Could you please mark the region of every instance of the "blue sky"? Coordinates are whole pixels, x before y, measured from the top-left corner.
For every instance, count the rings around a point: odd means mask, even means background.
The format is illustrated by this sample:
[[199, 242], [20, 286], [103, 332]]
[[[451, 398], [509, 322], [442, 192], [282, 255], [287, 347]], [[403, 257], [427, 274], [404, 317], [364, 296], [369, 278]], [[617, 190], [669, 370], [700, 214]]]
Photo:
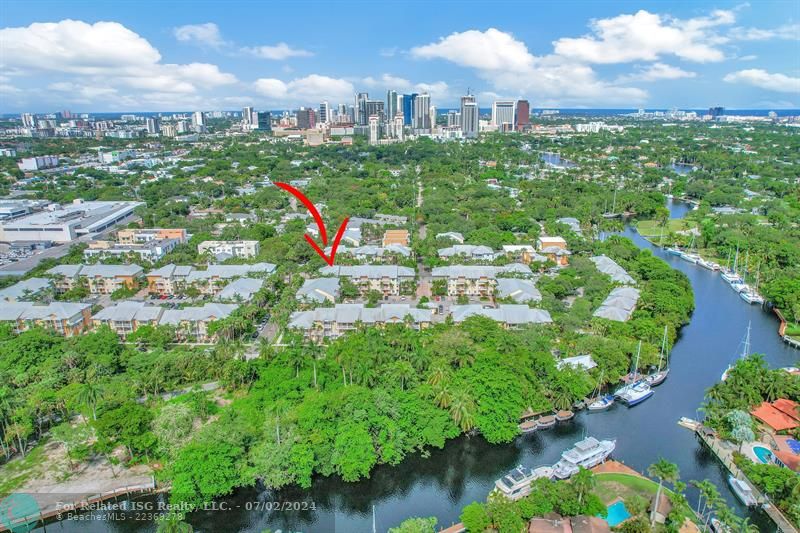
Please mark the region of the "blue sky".
[[485, 108], [496, 98], [528, 98], [533, 107], [665, 107], [702, 108], [717, 104], [732, 108], [795, 108], [800, 106], [800, 2], [635, 2], [570, 1], [554, 2], [300, 2], [152, 2], [4, 1], [0, 21], [0, 112], [71, 110], [76, 111], [156, 111], [198, 109], [236, 109], [248, 104], [264, 110], [351, 101], [353, 91], [364, 91], [384, 99], [386, 90], [430, 92], [434, 106], [451, 107], [469, 87]]

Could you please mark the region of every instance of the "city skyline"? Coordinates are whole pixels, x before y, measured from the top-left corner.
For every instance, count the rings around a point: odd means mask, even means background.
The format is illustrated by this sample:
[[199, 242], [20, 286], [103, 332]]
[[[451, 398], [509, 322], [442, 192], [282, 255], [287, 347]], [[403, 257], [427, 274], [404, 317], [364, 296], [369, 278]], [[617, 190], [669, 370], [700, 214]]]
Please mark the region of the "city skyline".
[[[371, 98], [385, 100], [386, 92], [430, 94], [429, 104], [439, 109], [459, 109], [462, 94], [474, 93], [481, 109], [491, 108], [493, 101], [526, 99], [532, 108], [707, 108], [710, 104], [743, 109], [785, 109], [800, 106], [800, 64], [796, 48], [800, 37], [797, 7], [785, 2], [758, 4], [758, 8], [736, 3], [663, 6], [657, 3], [574, 3], [567, 7], [493, 3], [490, 10], [431, 10], [423, 22], [411, 24], [413, 14], [375, 5], [365, 14], [360, 3], [338, 3], [336, 13], [354, 16], [321, 21], [291, 18], [304, 11], [304, 6], [243, 4], [255, 19], [269, 15], [269, 28], [243, 26], [235, 8], [223, 10], [203, 3], [189, 13], [177, 4], [157, 4], [159, 16], [153, 21], [145, 4], [127, 5], [6, 2], [1, 41], [0, 113], [49, 112], [66, 107], [78, 112], [159, 111], [257, 108], [271, 110], [352, 102], [355, 93], [369, 93]], [[363, 28], [362, 32], [341, 31], [351, 25]]]

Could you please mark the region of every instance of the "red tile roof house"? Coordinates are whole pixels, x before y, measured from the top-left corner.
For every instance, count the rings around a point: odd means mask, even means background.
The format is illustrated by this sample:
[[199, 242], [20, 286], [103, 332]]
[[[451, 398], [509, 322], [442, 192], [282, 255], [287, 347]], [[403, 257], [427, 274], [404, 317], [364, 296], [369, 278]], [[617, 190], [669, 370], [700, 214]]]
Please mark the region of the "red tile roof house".
[[752, 410], [751, 414], [756, 418], [764, 423], [776, 433], [786, 431], [800, 427], [800, 413], [798, 413], [798, 404], [788, 399], [779, 399], [772, 403], [764, 402], [760, 405]]

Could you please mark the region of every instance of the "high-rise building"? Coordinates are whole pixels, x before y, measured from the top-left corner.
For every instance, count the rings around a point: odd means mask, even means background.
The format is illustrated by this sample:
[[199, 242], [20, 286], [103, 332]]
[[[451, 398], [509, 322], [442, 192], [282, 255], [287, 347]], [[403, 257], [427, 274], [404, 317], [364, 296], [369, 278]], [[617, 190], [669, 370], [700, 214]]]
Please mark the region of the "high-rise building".
[[324, 101], [319, 104], [319, 122], [326, 124], [331, 122], [330, 111], [329, 105], [327, 101]]
[[300, 108], [297, 113], [297, 127], [300, 129], [314, 129], [316, 126], [316, 114], [313, 108]]
[[708, 114], [710, 115], [712, 119], [715, 119], [719, 117], [724, 115], [725, 111], [724, 107], [717, 106], [709, 108]]
[[70, 111], [68, 110], [64, 110], [60, 112], [60, 115], [63, 120], [64, 119], [68, 120], [72, 118], [72, 115]]
[[195, 131], [200, 132], [204, 131], [206, 126], [205, 119], [204, 115], [202, 111], [195, 111], [192, 116], [192, 124]]
[[371, 115], [368, 122], [369, 132], [369, 144], [374, 145], [378, 144], [380, 129], [380, 117], [377, 115]]
[[179, 120], [176, 124], [176, 132], [179, 133], [187, 133], [189, 130], [188, 122], [185, 120]]
[[146, 125], [148, 134], [159, 134], [161, 129], [160, 124], [160, 118], [156, 117], [148, 117], [146, 120]]
[[516, 121], [515, 126], [517, 131], [524, 131], [530, 129], [530, 106], [528, 100], [518, 100], [517, 103], [516, 117]]
[[30, 113], [24, 113], [20, 115], [23, 126], [28, 128], [32, 128], [36, 127], [36, 120], [34, 115]]
[[416, 92], [411, 94], [406, 94], [402, 96], [402, 110], [404, 117], [404, 125], [412, 125], [412, 119], [414, 102], [417, 96]]
[[475, 96], [469, 94], [461, 97], [461, 126], [464, 138], [473, 138], [477, 137], [479, 130], [479, 108]]
[[447, 127], [460, 127], [460, 121], [461, 115], [459, 111], [450, 109], [448, 112], [447, 117]]
[[177, 130], [175, 125], [171, 123], [166, 123], [161, 128], [161, 134], [165, 137], [175, 137], [177, 133]]
[[249, 125], [252, 123], [253, 109], [252, 107], [244, 107], [242, 111], [242, 121], [244, 125]]
[[365, 108], [367, 117], [372, 117], [373, 115], [377, 115], [379, 119], [380, 123], [385, 122], [385, 111], [384, 102], [380, 100], [366, 100], [365, 104]]
[[368, 99], [368, 93], [357, 93], [355, 97], [355, 123], [359, 125], [367, 125], [369, 116], [366, 111], [366, 103]]
[[391, 122], [390, 134], [394, 139], [402, 140], [404, 132], [404, 117], [402, 113], [398, 112], [394, 117], [392, 123]]
[[499, 131], [510, 131], [513, 127], [515, 123], [514, 117], [515, 113], [514, 112], [515, 102], [512, 100], [499, 100], [493, 102], [492, 111], [492, 124], [496, 126]]
[[256, 114], [257, 118], [254, 125], [260, 130], [267, 131], [271, 131], [271, 112], [257, 112]]
[[387, 92], [386, 111], [386, 115], [389, 120], [393, 120], [398, 110], [397, 104], [398, 98], [397, 92], [393, 90], [388, 90]]
[[412, 128], [416, 130], [431, 130], [430, 103], [430, 95], [427, 93], [420, 93], [414, 99], [414, 103], [412, 111]]

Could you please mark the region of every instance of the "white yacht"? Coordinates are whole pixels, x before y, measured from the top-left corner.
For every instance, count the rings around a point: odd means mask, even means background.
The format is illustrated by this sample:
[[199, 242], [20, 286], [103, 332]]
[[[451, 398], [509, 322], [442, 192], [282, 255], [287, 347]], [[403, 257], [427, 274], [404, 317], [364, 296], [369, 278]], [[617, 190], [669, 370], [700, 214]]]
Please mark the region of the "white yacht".
[[629, 407], [639, 404], [651, 397], [654, 393], [649, 384], [644, 380], [638, 381], [623, 387], [616, 392], [615, 396]]
[[757, 500], [750, 486], [745, 482], [737, 478], [733, 475], [729, 475], [728, 480], [730, 487], [739, 500], [745, 505], [749, 507], [757, 504]]
[[548, 466], [543, 466], [533, 469], [526, 469], [522, 466], [518, 466], [496, 481], [495, 486], [508, 498], [512, 500], [517, 500], [523, 498], [531, 493], [531, 483], [535, 480], [541, 478], [552, 479], [553, 475], [553, 468]]
[[578, 442], [571, 448], [562, 453], [561, 459], [553, 467], [553, 476], [559, 479], [566, 479], [577, 473], [580, 467], [587, 468], [593, 467], [605, 461], [615, 449], [616, 440], [604, 440], [600, 441], [595, 438], [590, 436]]
[[750, 304], [758, 304], [760, 305], [764, 303], [765, 299], [752, 288], [747, 289], [743, 290], [739, 293], [741, 299]]
[[[742, 351], [738, 358], [746, 358], [750, 353], [750, 342], [751, 322], [748, 322], [747, 330], [745, 336], [743, 340], [740, 344], [742, 347]], [[723, 373], [721, 377], [721, 381], [725, 381], [734, 365], [735, 364], [729, 364], [725, 371]]]

